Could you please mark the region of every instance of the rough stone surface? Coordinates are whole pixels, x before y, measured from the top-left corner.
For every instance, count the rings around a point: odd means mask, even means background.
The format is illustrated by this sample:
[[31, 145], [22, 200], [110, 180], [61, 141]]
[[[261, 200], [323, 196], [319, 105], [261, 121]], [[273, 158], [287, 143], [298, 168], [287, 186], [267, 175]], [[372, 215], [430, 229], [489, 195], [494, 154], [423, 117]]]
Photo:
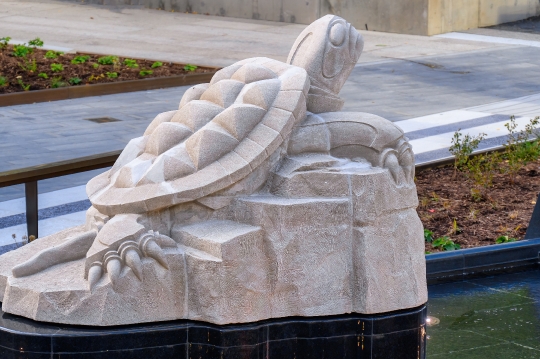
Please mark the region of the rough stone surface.
[[414, 156], [402, 130], [382, 118], [364, 113], [342, 113], [338, 94], [359, 56], [364, 42], [355, 29], [339, 17], [327, 16], [309, 26], [292, 48], [288, 64], [262, 57], [243, 60], [216, 73], [210, 84], [193, 86], [183, 97], [178, 110], [158, 115], [141, 137], [131, 140], [113, 168], [89, 181], [87, 191], [93, 206], [88, 211], [86, 225], [51, 235], [0, 257], [0, 290], [3, 311], [43, 321], [97, 326], [116, 325], [187, 318], [221, 324], [256, 321], [274, 317], [331, 315], [354, 312], [370, 314], [415, 307], [427, 301], [422, 226], [416, 213], [417, 199], [414, 183]]

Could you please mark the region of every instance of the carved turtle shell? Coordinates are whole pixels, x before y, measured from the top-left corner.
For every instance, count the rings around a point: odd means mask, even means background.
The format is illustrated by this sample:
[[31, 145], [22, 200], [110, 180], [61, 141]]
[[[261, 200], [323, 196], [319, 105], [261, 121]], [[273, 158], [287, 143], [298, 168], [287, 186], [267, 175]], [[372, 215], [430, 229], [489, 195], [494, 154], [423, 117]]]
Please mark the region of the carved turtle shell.
[[111, 215], [122, 213], [143, 213], [198, 199], [230, 186], [248, 175], [277, 149], [289, 135], [293, 127], [304, 119], [306, 111], [306, 96], [310, 85], [308, 75], [304, 69], [267, 58], [253, 58], [238, 62], [217, 72], [209, 84], [203, 84], [192, 87], [183, 96], [178, 110], [159, 114], [150, 124], [142, 137], [131, 140], [121, 154], [112, 169], [92, 179], [87, 186], [87, 193], [94, 207], [104, 214]]

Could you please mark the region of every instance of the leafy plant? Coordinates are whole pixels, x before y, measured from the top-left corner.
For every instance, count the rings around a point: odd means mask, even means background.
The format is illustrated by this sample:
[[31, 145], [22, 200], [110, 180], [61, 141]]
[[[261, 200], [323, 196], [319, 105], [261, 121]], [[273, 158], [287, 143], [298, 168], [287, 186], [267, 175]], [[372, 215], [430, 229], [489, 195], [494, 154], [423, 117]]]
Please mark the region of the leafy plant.
[[190, 64], [186, 64], [184, 67], [184, 70], [190, 72], [195, 71], [198, 67], [195, 65]]
[[94, 63], [93, 65], [92, 63], [92, 67], [95, 69], [99, 68], [100, 65], [98, 63]]
[[62, 77], [55, 77], [51, 79], [51, 88], [56, 88], [65, 87], [66, 85], [66, 83], [62, 81]]
[[139, 73], [139, 75], [144, 77], [145, 76], [150, 75], [154, 72], [151, 70], [141, 70]]
[[137, 63], [137, 61], [132, 59], [125, 59], [124, 61], [124, 65], [130, 68], [137, 68], [140, 66]]
[[507, 235], [503, 235], [505, 236], [500, 236], [495, 240], [496, 244], [500, 244], [505, 243], [514, 242], [518, 239], [514, 238], [511, 238]]
[[17, 79], [17, 81], [18, 83], [24, 91], [29, 91], [29, 90], [31, 86], [30, 84], [25, 84], [19, 76]]
[[50, 65], [51, 71], [54, 72], [59, 72], [64, 70], [62, 69], [64, 69], [62, 64], [54, 63]]
[[11, 39], [11, 37], [4, 37], [0, 38], [0, 50], [3, 50], [7, 48], [8, 44]]
[[16, 57], [23, 57], [23, 58], [27, 56], [31, 53], [32, 53], [32, 49], [24, 44], [22, 45], [14, 45], [13, 48], [13, 55]]
[[515, 183], [515, 178], [519, 170], [529, 162], [536, 159], [540, 156], [540, 143], [536, 141], [531, 142], [529, 141], [535, 132], [536, 128], [540, 122], [539, 116], [531, 120], [525, 127], [524, 131], [517, 131], [518, 124], [517, 124], [514, 116], [510, 116], [510, 121], [504, 125], [507, 129], [509, 133], [507, 142], [505, 145], [505, 152], [504, 154], [507, 161], [507, 168], [511, 178], [511, 182]]
[[118, 77], [118, 73], [116, 72], [106, 72], [107, 77], [110, 78], [116, 78]]
[[433, 237], [434, 233], [430, 230], [426, 229], [424, 229], [424, 236], [425, 242], [431, 243], [432, 241], [433, 243]]
[[72, 85], [77, 85], [81, 83], [82, 81], [81, 79], [77, 77], [72, 77], [74, 78], [71, 78], [67, 81]]
[[49, 51], [48, 50], [44, 56], [46, 59], [55, 59], [59, 56], [63, 54], [64, 53], [60, 51], [56, 51], [50, 50]]
[[460, 129], [454, 133], [449, 150], [455, 157], [454, 166], [454, 174], [459, 170], [463, 170], [466, 166], [469, 161], [470, 156], [478, 147], [480, 143], [487, 135], [484, 133], [480, 134], [477, 136], [472, 136], [468, 134], [463, 135], [460, 131], [462, 130]]
[[151, 66], [151, 68], [157, 68], [162, 66], [164, 64], [162, 63], [163, 62], [158, 61], [154, 62]]
[[459, 244], [454, 243], [449, 237], [445, 236], [433, 240], [432, 245], [435, 248], [439, 248], [445, 251], [451, 251], [456, 250], [461, 248]]
[[109, 56], [104, 56], [97, 59], [99, 60], [97, 60], [100, 65], [113, 65], [118, 62], [118, 58], [117, 56], [107, 55]]
[[3, 87], [8, 85], [9, 83], [6, 77], [2, 76], [0, 76], [0, 87]]
[[39, 77], [44, 79], [48, 79], [48, 75], [47, 74], [42, 72], [43, 73], [39, 73], [38, 76]]
[[81, 64], [87, 62], [90, 58], [90, 56], [86, 55], [78, 55], [80, 56], [75, 56], [71, 61], [72, 64]]
[[467, 164], [468, 170], [468, 177], [472, 179], [476, 185], [480, 187], [487, 188], [491, 187], [493, 183], [493, 179], [496, 173], [500, 171], [502, 158], [500, 152], [493, 152], [487, 154], [479, 155], [471, 158]]
[[34, 72], [37, 70], [37, 64], [35, 59], [30, 60], [30, 59], [23, 58], [23, 62], [21, 63], [19, 63], [19, 65], [24, 71], [33, 73]]
[[29, 41], [28, 44], [29, 46], [36, 47], [42, 47], [44, 43], [43, 42], [39, 37], [38, 37], [34, 39]]

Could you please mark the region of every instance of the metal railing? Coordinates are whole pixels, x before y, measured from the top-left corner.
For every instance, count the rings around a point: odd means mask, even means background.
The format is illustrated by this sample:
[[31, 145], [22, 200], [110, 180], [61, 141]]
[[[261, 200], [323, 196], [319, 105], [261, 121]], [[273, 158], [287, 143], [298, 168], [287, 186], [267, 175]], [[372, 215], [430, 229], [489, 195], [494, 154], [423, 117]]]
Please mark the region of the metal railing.
[[[0, 188], [20, 184], [25, 184], [26, 217], [28, 238], [32, 235], [38, 239], [38, 181], [40, 180], [58, 177], [112, 166], [120, 154], [122, 150], [114, 151], [45, 164], [13, 170], [4, 172], [0, 172]], [[416, 165], [416, 171], [419, 172], [424, 170], [448, 165], [453, 163], [455, 157], [451, 156], [439, 160], [422, 163]], [[505, 147], [499, 146], [476, 152], [473, 156], [487, 152], [494, 151], [499, 151]], [[540, 226], [538, 230], [540, 234]]]
[[121, 150], [97, 154], [68, 160], [50, 163], [8, 171], [0, 172], [0, 188], [20, 184], [25, 184], [26, 219], [28, 239], [31, 235], [38, 239], [38, 181], [41, 180], [63, 176], [112, 166], [120, 154]]

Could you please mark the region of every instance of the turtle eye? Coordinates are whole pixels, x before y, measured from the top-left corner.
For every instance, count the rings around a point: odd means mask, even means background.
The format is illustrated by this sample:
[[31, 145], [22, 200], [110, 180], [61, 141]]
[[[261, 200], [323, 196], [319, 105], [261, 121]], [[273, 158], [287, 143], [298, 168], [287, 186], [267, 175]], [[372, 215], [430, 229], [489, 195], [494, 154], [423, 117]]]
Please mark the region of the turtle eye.
[[329, 38], [331, 43], [335, 46], [341, 46], [344, 42], [346, 35], [346, 31], [345, 26], [341, 23], [338, 22], [333, 25], [330, 31]]

